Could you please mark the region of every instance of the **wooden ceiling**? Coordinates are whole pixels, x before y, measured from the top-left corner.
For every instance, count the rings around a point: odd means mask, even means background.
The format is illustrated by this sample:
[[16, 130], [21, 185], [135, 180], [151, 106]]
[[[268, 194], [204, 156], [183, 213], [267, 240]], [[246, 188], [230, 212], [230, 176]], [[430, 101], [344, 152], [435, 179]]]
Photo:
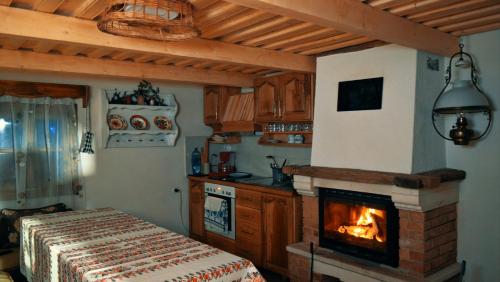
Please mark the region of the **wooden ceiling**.
[[[268, 0], [191, 0], [195, 8], [195, 22], [201, 33], [201, 38], [183, 42], [170, 43], [118, 37], [98, 32], [95, 24], [105, 7], [106, 0], [0, 0], [0, 26], [0, 57], [9, 58], [9, 63], [0, 63], [0, 67], [79, 73], [71, 64], [82, 67], [90, 63], [87, 72], [102, 75], [129, 77], [133, 75], [151, 79], [179, 80], [249, 86], [254, 77], [282, 71], [315, 72], [315, 56], [366, 48], [390, 42], [422, 49], [444, 54], [451, 54], [450, 46], [458, 42], [456, 37], [500, 28], [500, 0], [350, 0], [349, 5], [342, 4], [346, 0], [309, 0], [315, 4], [300, 6], [305, 1], [293, 0], [272, 1]], [[336, 20], [339, 16], [351, 21], [350, 25]], [[133, 68], [151, 68], [151, 73]], [[446, 42], [445, 49], [439, 49], [440, 42]], [[44, 61], [49, 66], [31, 60]], [[106, 73], [97, 70], [107, 67]], [[55, 70], [51, 61], [58, 66]]]

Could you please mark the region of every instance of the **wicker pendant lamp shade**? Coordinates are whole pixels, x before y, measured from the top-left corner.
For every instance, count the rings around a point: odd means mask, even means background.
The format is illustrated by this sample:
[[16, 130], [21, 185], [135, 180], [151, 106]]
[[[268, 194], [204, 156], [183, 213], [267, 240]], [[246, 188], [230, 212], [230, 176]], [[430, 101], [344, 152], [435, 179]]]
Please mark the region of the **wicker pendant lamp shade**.
[[135, 37], [155, 40], [176, 41], [189, 39], [198, 36], [199, 32], [194, 25], [192, 7], [188, 0], [109, 0], [106, 9], [98, 24], [99, 30], [111, 34], [130, 37]]

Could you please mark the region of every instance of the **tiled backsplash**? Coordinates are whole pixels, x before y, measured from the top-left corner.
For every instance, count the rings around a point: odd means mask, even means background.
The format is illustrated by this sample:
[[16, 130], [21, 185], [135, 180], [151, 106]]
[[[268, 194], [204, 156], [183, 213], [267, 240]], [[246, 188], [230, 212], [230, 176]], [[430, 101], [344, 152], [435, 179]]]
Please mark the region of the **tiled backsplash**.
[[[221, 151], [229, 150], [236, 152], [236, 166], [238, 171], [251, 173], [258, 176], [272, 176], [272, 172], [270, 166], [271, 161], [265, 158], [267, 155], [271, 155], [275, 157], [280, 166], [286, 158], [288, 160], [286, 164], [303, 165], [309, 165], [311, 156], [311, 148], [305, 148], [277, 147], [271, 146], [263, 146], [258, 144], [259, 136], [242, 136], [242, 142], [239, 144], [232, 144], [228, 145], [220, 144], [210, 144], [210, 154], [215, 154], [218, 156]], [[190, 157], [191, 153], [194, 149], [195, 144], [199, 144], [198, 147], [202, 145], [198, 137], [186, 137], [186, 168], [189, 174], [191, 172]], [[191, 142], [191, 138], [197, 139], [196, 142]]]

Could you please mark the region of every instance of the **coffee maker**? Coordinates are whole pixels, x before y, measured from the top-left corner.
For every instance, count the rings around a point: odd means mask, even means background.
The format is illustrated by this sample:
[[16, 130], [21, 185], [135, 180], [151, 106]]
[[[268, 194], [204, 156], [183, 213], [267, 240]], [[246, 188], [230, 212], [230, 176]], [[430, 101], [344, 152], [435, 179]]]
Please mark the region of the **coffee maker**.
[[236, 168], [235, 164], [236, 158], [236, 152], [224, 151], [226, 152], [220, 152], [219, 157], [218, 172], [218, 176], [221, 177], [225, 178], [229, 177], [229, 174], [236, 172]]

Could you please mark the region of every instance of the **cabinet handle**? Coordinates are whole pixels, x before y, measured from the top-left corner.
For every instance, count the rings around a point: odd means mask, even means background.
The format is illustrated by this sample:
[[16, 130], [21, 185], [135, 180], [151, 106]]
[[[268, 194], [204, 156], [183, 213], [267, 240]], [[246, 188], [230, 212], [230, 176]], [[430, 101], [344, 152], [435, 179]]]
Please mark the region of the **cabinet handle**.
[[273, 111], [273, 116], [276, 117], [276, 103], [273, 103], [272, 107]]

